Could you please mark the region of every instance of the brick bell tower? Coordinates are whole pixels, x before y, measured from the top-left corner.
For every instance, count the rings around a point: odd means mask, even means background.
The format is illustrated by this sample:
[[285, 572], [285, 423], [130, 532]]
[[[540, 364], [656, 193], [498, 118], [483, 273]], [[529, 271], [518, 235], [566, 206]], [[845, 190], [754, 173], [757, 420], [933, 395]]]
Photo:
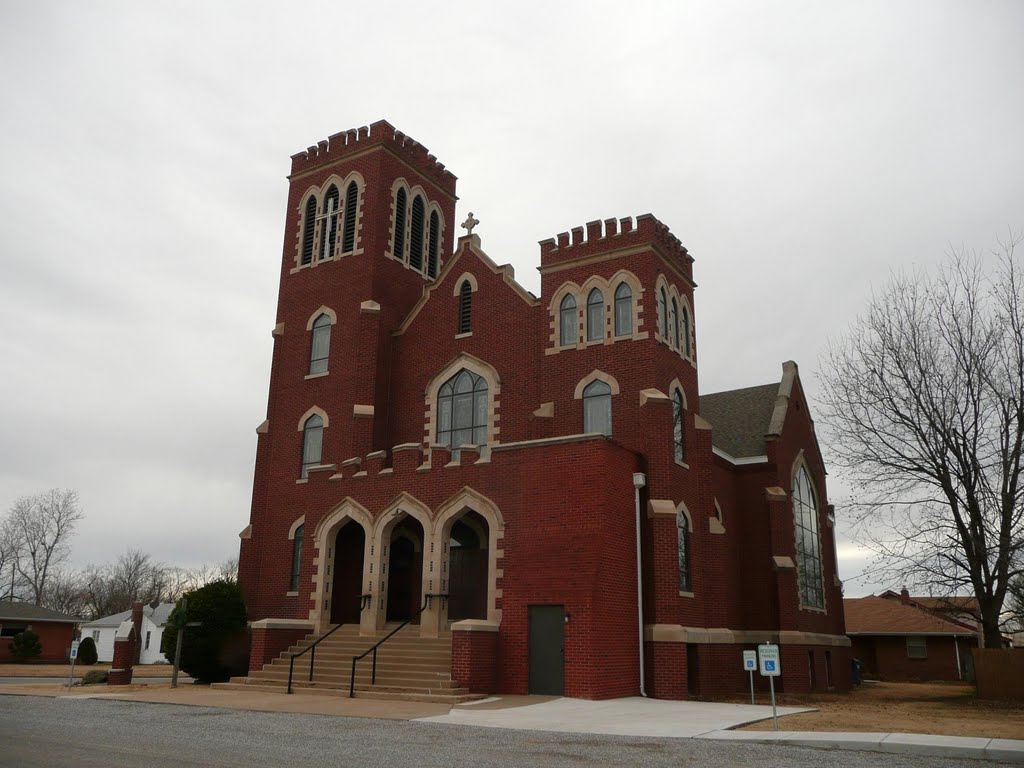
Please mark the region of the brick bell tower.
[[[438, 274], [446, 257], [452, 252], [457, 178], [424, 147], [384, 121], [333, 135], [292, 156], [270, 385], [266, 420], [259, 426], [251, 521], [242, 535], [240, 578], [247, 591], [260, 583], [258, 558], [269, 557], [266, 549], [249, 555], [248, 539], [260, 535], [267, 510], [293, 506], [301, 514], [303, 501], [296, 486], [302, 452], [301, 422], [311, 414], [323, 414], [322, 451], [324, 456], [362, 456], [390, 445], [389, 379], [392, 333]], [[258, 595], [247, 594], [252, 619], [284, 609]], [[322, 339], [329, 324], [329, 341], [324, 359], [318, 359], [316, 335]]]

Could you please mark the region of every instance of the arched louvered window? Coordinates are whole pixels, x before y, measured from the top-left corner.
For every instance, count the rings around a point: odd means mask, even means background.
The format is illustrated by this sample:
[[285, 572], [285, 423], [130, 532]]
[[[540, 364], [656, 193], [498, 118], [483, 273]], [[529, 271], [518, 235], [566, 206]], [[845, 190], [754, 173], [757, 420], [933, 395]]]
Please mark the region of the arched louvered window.
[[469, 333], [471, 330], [472, 296], [472, 287], [469, 280], [464, 280], [460, 286], [459, 295], [458, 318], [458, 334]]
[[690, 316], [688, 308], [684, 305], [682, 311], [682, 321], [683, 349], [684, 353], [687, 358], [691, 358], [691, 327]]
[[324, 200], [324, 209], [321, 219], [321, 250], [319, 258], [322, 260], [332, 258], [334, 254], [337, 232], [337, 221], [340, 208], [339, 204], [340, 198], [338, 189], [333, 183], [326, 192]]
[[680, 339], [678, 319], [678, 305], [676, 299], [673, 297], [671, 301], [671, 310], [669, 318], [669, 327], [671, 328], [673, 347], [678, 350], [680, 346]]
[[294, 533], [290, 585], [289, 591], [294, 592], [298, 592], [301, 570], [301, 566], [304, 532], [304, 524], [297, 527]]
[[576, 309], [576, 301], [574, 295], [568, 294], [562, 299], [560, 307], [560, 346], [571, 346], [576, 344], [578, 339], [578, 329]]
[[599, 289], [595, 288], [588, 294], [587, 305], [587, 340], [592, 341], [601, 340], [604, 335], [604, 304], [603, 295]]
[[342, 252], [347, 253], [352, 252], [355, 246], [355, 242], [358, 206], [358, 198], [359, 192], [357, 182], [351, 181], [347, 187], [345, 199], [344, 224], [342, 243]]
[[630, 286], [622, 281], [615, 291], [614, 308], [614, 332], [616, 336], [628, 336], [633, 334], [633, 317], [632, 294]]
[[303, 219], [303, 232], [301, 252], [301, 265], [307, 265], [311, 263], [314, 249], [315, 227], [317, 207], [317, 200], [315, 195], [311, 195], [307, 201]]
[[440, 229], [439, 217], [436, 211], [430, 214], [429, 225], [428, 250], [428, 258], [427, 271], [428, 277], [433, 278], [437, 275]]
[[423, 198], [417, 194], [412, 203], [411, 214], [410, 251], [409, 264], [414, 270], [422, 270], [424, 235], [425, 211]]
[[667, 295], [665, 289], [661, 288], [659, 291], [659, 302], [661, 333], [662, 338], [668, 341], [668, 328]]
[[681, 509], [677, 514], [678, 554], [679, 588], [681, 592], [692, 592], [690, 574], [690, 533], [689, 520]]
[[303, 428], [303, 439], [301, 473], [302, 478], [308, 477], [309, 468], [321, 464], [322, 458], [323, 420], [318, 414], [312, 414], [305, 422]]
[[323, 313], [317, 317], [313, 324], [311, 346], [309, 373], [314, 374], [327, 372], [330, 345], [331, 321], [327, 314]]
[[685, 432], [683, 396], [680, 390], [676, 389], [673, 393], [673, 416], [674, 438], [674, 457], [677, 462], [685, 462]]
[[612, 435], [611, 389], [608, 384], [600, 380], [594, 380], [583, 390], [583, 430], [585, 434], [595, 432], [607, 435]]
[[404, 189], [399, 189], [396, 195], [395, 212], [395, 224], [393, 248], [392, 253], [393, 257], [400, 260], [404, 260], [405, 256], [405, 236], [407, 195]]
[[824, 608], [824, 599], [818, 517], [816, 494], [810, 477], [805, 467], [801, 466], [796, 474], [792, 495], [795, 530], [795, 543], [800, 599], [800, 604], [805, 607]]
[[437, 439], [438, 443], [456, 449], [463, 445], [487, 445], [488, 391], [487, 382], [481, 377], [466, 369], [462, 369], [440, 388], [438, 395], [438, 418]]

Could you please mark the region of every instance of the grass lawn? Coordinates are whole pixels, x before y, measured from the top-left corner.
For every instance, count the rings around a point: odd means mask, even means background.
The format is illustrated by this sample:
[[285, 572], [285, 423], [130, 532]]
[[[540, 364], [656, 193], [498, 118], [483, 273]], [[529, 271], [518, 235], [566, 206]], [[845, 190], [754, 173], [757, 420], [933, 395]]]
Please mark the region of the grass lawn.
[[[69, 664], [29, 663], [2, 663], [0, 667], [0, 678], [24, 677], [28, 678], [67, 677], [72, 669]], [[170, 677], [172, 669], [170, 664], [135, 665], [134, 670], [134, 677]], [[108, 663], [99, 663], [89, 666], [75, 664], [75, 676], [79, 677], [91, 670], [109, 670], [112, 665]]]

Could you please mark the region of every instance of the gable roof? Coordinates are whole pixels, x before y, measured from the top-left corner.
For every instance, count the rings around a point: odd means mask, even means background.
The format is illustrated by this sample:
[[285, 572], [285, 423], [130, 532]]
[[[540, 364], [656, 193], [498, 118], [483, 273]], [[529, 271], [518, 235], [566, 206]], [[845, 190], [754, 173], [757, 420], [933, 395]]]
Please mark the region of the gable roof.
[[50, 622], [63, 622], [80, 623], [82, 619], [35, 605], [31, 603], [12, 601], [0, 601], [0, 621], [10, 620], [15, 621]]
[[941, 617], [923, 608], [913, 605], [905, 605], [900, 601], [881, 596], [869, 596], [860, 598], [843, 598], [847, 635], [957, 635], [964, 636], [975, 635], [977, 630], [971, 626], [946, 618]]
[[[164, 626], [176, 603], [159, 603], [155, 609], [148, 605], [143, 605], [143, 615], [148, 618], [158, 627]], [[117, 627], [124, 621], [131, 618], [131, 609], [119, 613], [100, 618], [83, 625], [83, 629], [110, 627]]]
[[712, 424], [712, 442], [715, 447], [735, 458], [743, 458], [767, 455], [765, 436], [769, 431], [780, 388], [779, 382], [757, 386], [704, 395], [699, 398], [700, 416]]
[[[953, 595], [945, 597], [936, 597], [924, 596], [920, 597], [912, 596], [908, 598], [914, 603], [929, 610], [945, 613], [964, 613], [977, 614], [981, 612], [976, 596]], [[893, 593], [894, 597], [899, 598], [899, 594]]]

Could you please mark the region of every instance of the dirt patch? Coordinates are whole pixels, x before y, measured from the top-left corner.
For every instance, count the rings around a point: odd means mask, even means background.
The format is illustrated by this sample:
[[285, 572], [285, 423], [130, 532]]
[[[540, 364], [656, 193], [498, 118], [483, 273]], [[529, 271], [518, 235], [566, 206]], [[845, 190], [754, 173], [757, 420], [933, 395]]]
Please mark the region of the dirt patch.
[[[9, 677], [21, 677], [66, 678], [69, 674], [72, 667], [68, 664], [0, 664], [0, 678]], [[169, 664], [148, 664], [134, 666], [134, 676], [139, 677], [165, 677], [170, 678], [173, 667]], [[76, 678], [91, 670], [104, 670], [109, 671], [111, 664], [107, 663], [98, 663], [90, 666], [76, 664], [74, 670]]]
[[[780, 718], [779, 727], [785, 730], [880, 732], [899, 732], [1016, 739], [1024, 738], [1024, 703], [983, 701], [976, 698], [973, 687], [968, 685], [937, 683], [879, 683], [863, 683], [848, 694], [785, 694], [778, 696], [777, 703], [782, 706], [814, 707], [820, 711]], [[770, 730], [773, 723], [769, 720], [742, 727], [743, 730]], [[767, 696], [758, 694], [758, 703], [767, 703]], [[738, 702], [750, 701], [737, 696], [728, 700]]]

